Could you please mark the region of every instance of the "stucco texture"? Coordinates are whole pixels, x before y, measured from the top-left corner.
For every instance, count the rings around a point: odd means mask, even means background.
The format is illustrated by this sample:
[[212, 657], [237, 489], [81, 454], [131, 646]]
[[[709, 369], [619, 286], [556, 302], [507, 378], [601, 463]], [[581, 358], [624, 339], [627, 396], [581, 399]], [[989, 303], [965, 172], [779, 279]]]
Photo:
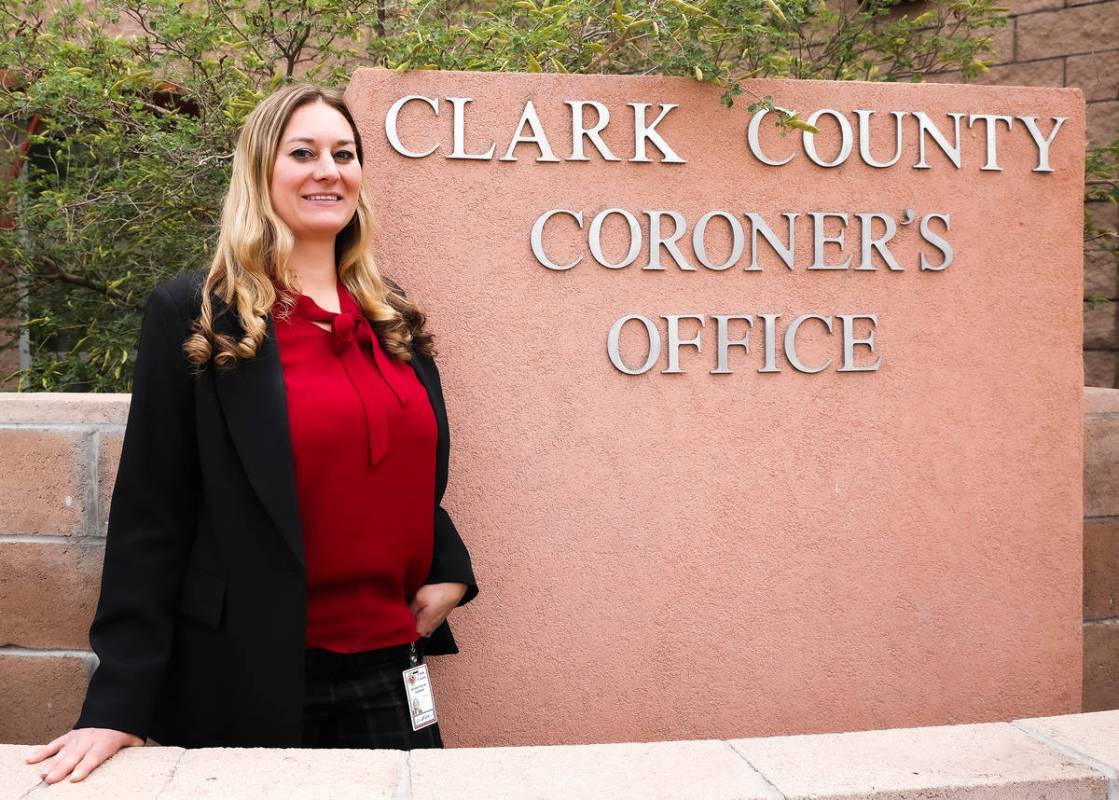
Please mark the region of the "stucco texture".
[[[781, 137], [766, 120], [761, 139], [773, 157], [799, 153], [787, 167], [765, 167], [746, 148], [749, 94], [727, 110], [712, 87], [685, 78], [360, 71], [346, 93], [361, 128], [379, 228], [378, 261], [428, 313], [437, 341], [454, 442], [447, 504], [473, 553], [482, 594], [454, 616], [462, 655], [435, 661], [436, 692], [448, 744], [477, 746], [744, 737], [999, 720], [1079, 711], [1081, 680], [1081, 271], [1083, 103], [1079, 90], [816, 82], [755, 82], [748, 91], [799, 111], [874, 109], [876, 158], [893, 153], [892, 111], [923, 111], [950, 135], [948, 112], [1033, 115], [1047, 134], [1053, 115], [1068, 118], [1051, 147], [1052, 173], [1033, 172], [1038, 154], [1022, 123], [999, 129], [998, 171], [984, 171], [983, 123], [961, 125], [962, 165], [957, 170], [931, 141], [927, 169], [916, 169], [916, 123], [906, 118], [902, 158], [894, 168], [876, 170], [853, 157], [829, 170], [807, 161], [798, 130]], [[848, 249], [859, 263], [856, 212], [950, 213], [954, 261], [946, 271], [918, 271], [917, 252], [940, 259], [909, 224], [890, 246], [905, 270], [810, 270], [811, 231], [797, 227], [797, 267], [791, 271], [760, 243], [761, 271], [748, 271], [749, 247], [740, 264], [724, 271], [679, 269], [663, 251], [664, 271], [643, 270], [647, 251], [626, 269], [604, 269], [587, 252], [587, 227], [596, 213], [611, 206], [629, 209], [647, 231], [646, 209], [679, 210], [690, 226], [679, 246], [691, 258], [691, 226], [706, 211], [760, 212], [782, 236], [781, 212], [837, 211], [852, 215]], [[749, 353], [730, 348], [731, 374], [714, 374], [715, 314], [779, 313], [778, 334], [796, 313], [876, 313], [877, 371], [839, 373], [840, 337], [809, 321], [798, 338], [805, 363], [836, 362], [816, 375], [794, 371], [777, 348], [777, 373], [762, 373], [762, 321], [756, 318]], [[702, 352], [681, 348], [682, 374], [663, 374], [665, 356], [645, 375], [623, 375], [607, 358], [607, 331], [626, 314], [644, 314], [666, 331], [662, 314], [706, 314]], [[603, 138], [622, 161], [607, 163], [588, 145], [586, 162], [571, 162], [570, 112], [563, 100], [597, 100], [612, 112]], [[632, 102], [679, 104], [656, 129], [688, 163], [633, 162]], [[518, 145], [515, 161], [499, 161], [530, 98], [560, 162], [537, 164], [535, 144]], [[584, 212], [584, 227], [557, 217], [545, 227], [545, 246], [557, 261], [584, 260], [567, 272], [544, 269], [530, 251], [530, 231], [539, 214], [554, 207]], [[390, 147], [384, 120], [391, 103], [411, 93], [440, 99], [440, 114], [415, 101], [399, 113], [400, 138], [415, 150], [440, 145], [429, 158], [405, 158]], [[496, 148], [493, 160], [453, 159], [450, 97], [471, 97], [464, 126], [467, 152]], [[602, 228], [606, 255], [620, 261], [629, 240], [616, 216]], [[726, 257], [727, 226], [715, 219], [707, 244], [712, 261]], [[819, 155], [835, 153], [835, 122], [820, 121]], [[632, 322], [621, 339], [629, 363], [643, 358]]]

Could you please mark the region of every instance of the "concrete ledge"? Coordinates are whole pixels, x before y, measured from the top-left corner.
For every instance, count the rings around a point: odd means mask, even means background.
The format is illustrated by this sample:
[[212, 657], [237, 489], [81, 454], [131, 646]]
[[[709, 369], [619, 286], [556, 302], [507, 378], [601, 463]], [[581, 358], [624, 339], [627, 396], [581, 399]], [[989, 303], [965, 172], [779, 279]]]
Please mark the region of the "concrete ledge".
[[126, 423], [131, 394], [125, 393], [68, 393], [0, 392], [0, 424], [20, 424], [111, 425], [120, 426]]
[[1068, 751], [1110, 777], [1115, 784], [1115, 789], [1119, 791], [1119, 710], [1092, 713], [1020, 720], [1013, 724], [1060, 751]]
[[1119, 389], [1095, 387], [1084, 387], [1084, 414], [1092, 414], [1119, 413]]
[[765, 780], [724, 741], [697, 741], [535, 747], [486, 748], [439, 751], [416, 751], [411, 754], [411, 799], [416, 800], [441, 800], [452, 796], [460, 800], [527, 800], [531, 798], [640, 798], [650, 800], [775, 800], [780, 797]]
[[788, 798], [826, 800], [860, 797], [896, 800], [904, 798], [946, 798], [1040, 800], [1105, 798], [1108, 776], [1005, 723], [984, 724], [876, 731], [816, 736], [798, 736], [734, 741], [733, 745]]
[[151, 800], [326, 797], [377, 800], [504, 800], [579, 800], [583, 798], [702, 800], [855, 800], [862, 797], [877, 800], [1102, 800], [1119, 796], [1119, 712], [1113, 711], [997, 723], [754, 739], [467, 749], [405, 753], [396, 751], [134, 748], [125, 750], [80, 784], [62, 783], [49, 787], [39, 781], [37, 767], [22, 763], [29, 746], [0, 744], [0, 800], [106, 797]]

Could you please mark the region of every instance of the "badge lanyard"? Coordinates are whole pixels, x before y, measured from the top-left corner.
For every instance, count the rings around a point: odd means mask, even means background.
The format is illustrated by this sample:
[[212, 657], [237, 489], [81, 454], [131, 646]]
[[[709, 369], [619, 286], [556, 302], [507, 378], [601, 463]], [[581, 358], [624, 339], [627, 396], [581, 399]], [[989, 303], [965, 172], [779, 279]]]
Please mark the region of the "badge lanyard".
[[409, 655], [410, 667], [403, 672], [403, 679], [413, 730], [416, 731], [437, 723], [434, 699], [426, 663], [420, 665], [415, 642], [410, 645]]

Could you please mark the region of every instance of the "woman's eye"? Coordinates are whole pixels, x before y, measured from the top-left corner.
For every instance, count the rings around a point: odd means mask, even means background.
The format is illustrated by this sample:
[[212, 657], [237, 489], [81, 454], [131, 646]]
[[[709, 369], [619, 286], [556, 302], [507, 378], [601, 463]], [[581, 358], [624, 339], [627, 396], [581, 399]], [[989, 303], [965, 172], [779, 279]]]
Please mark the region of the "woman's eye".
[[[355, 154], [347, 150], [342, 150], [335, 153], [335, 159], [340, 158], [344, 161], [350, 161], [355, 159]], [[292, 152], [291, 155], [301, 159], [309, 156], [313, 158], [316, 154], [305, 148], [301, 148]]]

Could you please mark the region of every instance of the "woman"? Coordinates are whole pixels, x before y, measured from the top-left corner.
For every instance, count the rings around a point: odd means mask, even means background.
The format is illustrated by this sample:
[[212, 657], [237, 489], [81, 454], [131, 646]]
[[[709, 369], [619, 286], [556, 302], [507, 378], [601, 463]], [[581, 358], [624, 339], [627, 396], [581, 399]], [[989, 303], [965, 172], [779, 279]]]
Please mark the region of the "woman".
[[149, 736], [162, 745], [298, 747], [442, 747], [437, 725], [415, 726], [405, 699], [404, 672], [427, 654], [458, 652], [445, 618], [477, 593], [468, 553], [441, 503], [447, 477], [448, 431], [441, 390], [423, 314], [381, 276], [370, 254], [372, 214], [362, 183], [362, 147], [356, 126], [339, 93], [293, 84], [264, 99], [248, 117], [239, 137], [216, 252], [208, 273], [188, 274], [157, 287], [145, 309], [128, 422], [111, 506], [101, 596], [89, 638], [100, 660], [75, 729], [31, 753], [29, 764], [55, 756], [43, 769], [46, 781], [79, 780], [122, 747], [140, 745]]

